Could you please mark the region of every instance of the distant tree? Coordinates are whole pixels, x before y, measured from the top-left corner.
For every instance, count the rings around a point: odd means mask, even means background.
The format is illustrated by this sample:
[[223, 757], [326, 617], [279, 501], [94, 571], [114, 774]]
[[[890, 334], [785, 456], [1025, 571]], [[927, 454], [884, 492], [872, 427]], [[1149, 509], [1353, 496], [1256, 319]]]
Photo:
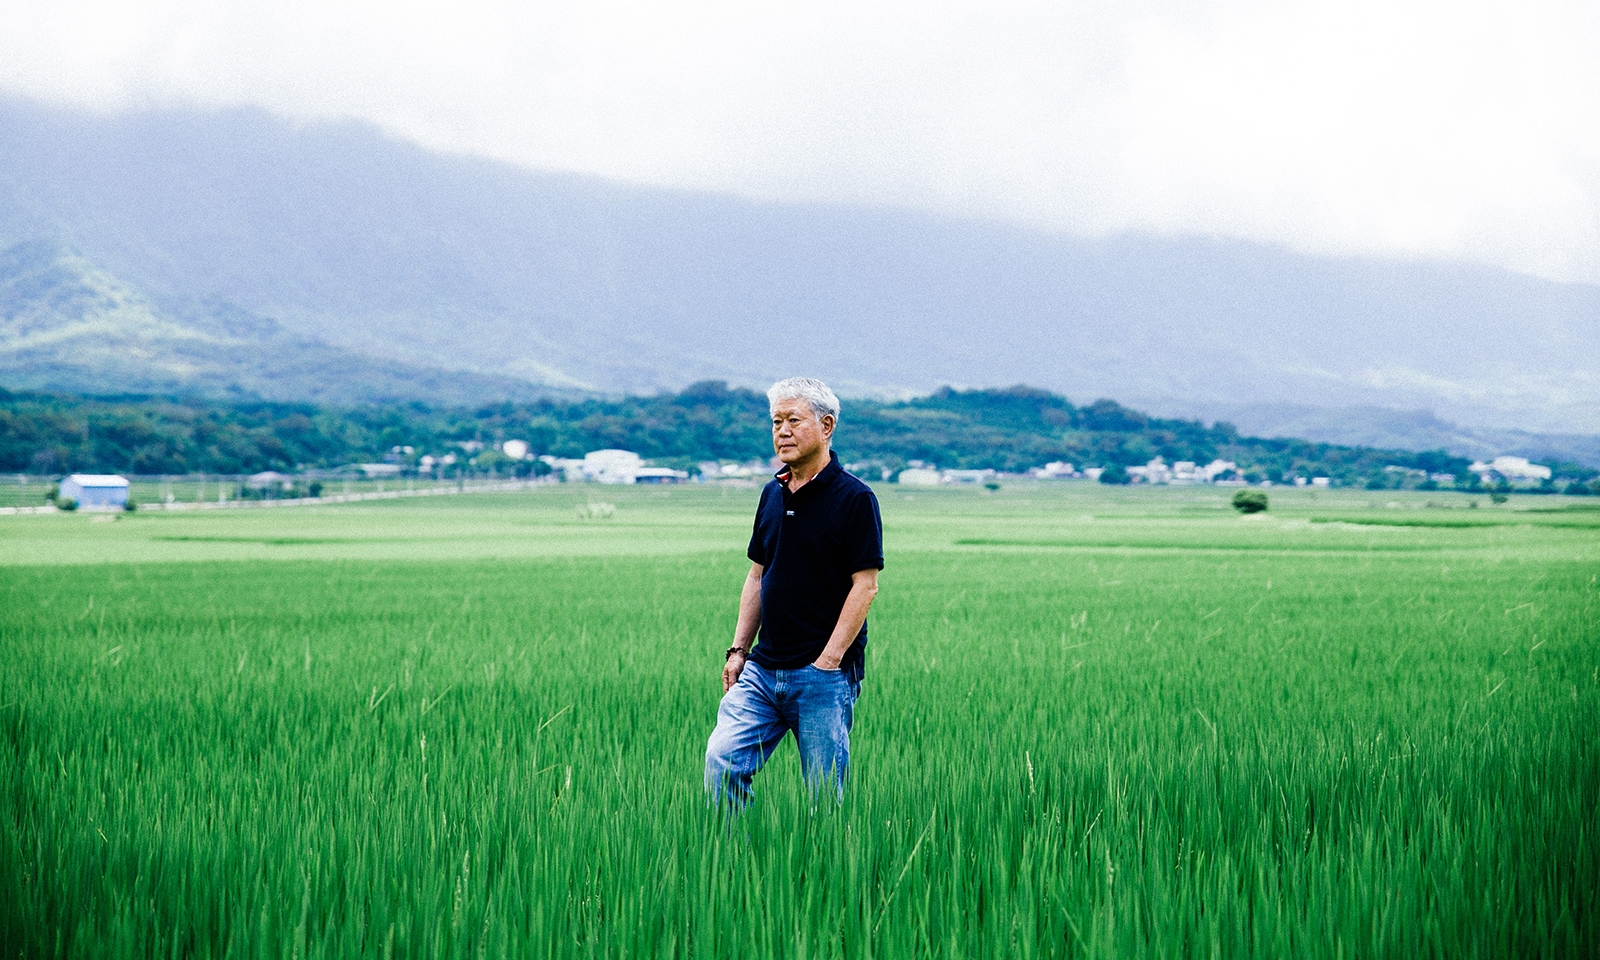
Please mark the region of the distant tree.
[[1594, 492], [1589, 485], [1580, 481], [1572, 481], [1564, 488], [1563, 493], [1569, 496], [1586, 496], [1590, 495]]
[[1124, 467], [1117, 465], [1112, 465], [1104, 469], [1099, 478], [1099, 483], [1111, 485], [1126, 485], [1131, 482], [1131, 478]]
[[1417, 453], [1410, 459], [1409, 466], [1430, 473], [1465, 471], [1469, 462], [1466, 458], [1452, 455], [1445, 451], [1441, 449]]
[[[247, 400], [216, 401], [145, 396], [100, 397], [9, 392], [0, 395], [0, 471], [135, 473], [246, 473], [332, 467], [387, 458], [411, 466], [412, 456], [396, 457], [393, 447], [414, 447], [417, 455], [459, 453], [459, 445], [517, 438], [541, 453], [574, 458], [600, 448], [622, 447], [651, 460], [763, 461], [771, 454], [766, 398], [757, 392], [707, 380], [675, 393], [655, 396], [575, 396], [441, 408], [418, 402], [393, 402], [339, 408]], [[854, 399], [847, 402], [834, 445], [857, 462], [896, 472], [913, 458], [957, 468], [1021, 472], [1056, 460], [1082, 464], [1133, 464], [1161, 456], [1169, 462], [1231, 460], [1252, 483], [1286, 476], [1330, 476], [1335, 485], [1357, 487], [1389, 465], [1462, 476], [1455, 489], [1475, 486], [1464, 459], [1436, 451], [1424, 453], [1331, 445], [1298, 439], [1243, 437], [1231, 424], [1156, 418], [1105, 399], [1082, 408], [1046, 391], [1022, 386], [991, 390], [941, 389], [926, 397], [899, 401]], [[1555, 487], [1594, 480], [1592, 468], [1557, 463]], [[543, 465], [493, 462], [496, 474], [543, 475]], [[1124, 469], [1113, 467], [1103, 482], [1126, 483]], [[468, 465], [458, 464], [451, 473], [470, 472]]]
[[478, 469], [484, 471], [494, 470], [502, 474], [511, 472], [518, 462], [512, 458], [499, 451], [491, 449], [486, 449], [473, 458], [472, 463]]
[[1258, 490], [1239, 490], [1234, 495], [1231, 502], [1234, 508], [1244, 514], [1251, 514], [1266, 511], [1268, 507], [1268, 496], [1265, 492]]
[[1136, 431], [1145, 428], [1149, 422], [1149, 418], [1143, 413], [1124, 407], [1114, 401], [1107, 399], [1099, 399], [1080, 411], [1083, 423], [1089, 430], [1124, 432]]

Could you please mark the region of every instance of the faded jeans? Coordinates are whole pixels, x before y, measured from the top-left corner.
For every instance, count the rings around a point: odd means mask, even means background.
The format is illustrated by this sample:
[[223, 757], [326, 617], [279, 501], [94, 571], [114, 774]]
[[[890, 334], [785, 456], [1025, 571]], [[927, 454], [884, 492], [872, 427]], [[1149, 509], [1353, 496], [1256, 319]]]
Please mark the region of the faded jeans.
[[741, 807], [750, 800], [751, 781], [789, 731], [794, 731], [800, 755], [802, 776], [815, 798], [826, 781], [841, 798], [849, 759], [849, 734], [861, 682], [860, 663], [837, 671], [824, 671], [812, 665], [790, 670], [770, 670], [748, 661], [735, 685], [721, 699], [716, 726], [708, 742], [705, 766], [705, 788], [712, 800]]

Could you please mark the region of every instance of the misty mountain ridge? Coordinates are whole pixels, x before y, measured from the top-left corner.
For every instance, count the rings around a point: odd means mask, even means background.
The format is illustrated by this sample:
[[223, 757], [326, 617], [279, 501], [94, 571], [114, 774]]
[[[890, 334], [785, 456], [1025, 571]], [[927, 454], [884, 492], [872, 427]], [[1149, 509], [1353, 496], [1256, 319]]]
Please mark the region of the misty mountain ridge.
[[1374, 407], [1320, 408], [1290, 405], [1220, 406], [1206, 410], [1206, 419], [1231, 422], [1243, 435], [1274, 438], [1296, 438], [1345, 446], [1420, 451], [1441, 449], [1458, 456], [1484, 460], [1503, 455], [1523, 456], [1540, 463], [1569, 462], [1600, 468], [1600, 435], [1568, 433], [1541, 433], [1531, 431], [1466, 427], [1440, 418], [1428, 411], [1405, 411]]
[[[156, 304], [82, 257], [49, 243], [32, 241], [0, 251], [0, 384], [11, 388], [94, 395], [127, 393], [230, 400], [253, 399], [346, 406], [417, 400], [445, 406], [473, 407], [492, 402], [575, 395], [573, 391], [538, 387], [520, 380], [405, 365], [359, 356], [328, 345], [284, 334], [277, 323], [229, 304]], [[1286, 406], [1215, 409], [1207, 419], [1232, 421], [1246, 435], [1295, 438], [1376, 449], [1445, 450], [1460, 456], [1483, 457], [1506, 453], [1600, 467], [1600, 437], [1467, 429], [1424, 413], [1365, 408], [1337, 410]]]
[[[103, 117], [0, 101], [0, 239], [60, 243], [143, 299], [117, 301], [127, 323], [170, 322], [220, 338], [204, 311], [218, 306], [279, 325], [256, 359], [298, 344], [344, 362], [474, 371], [499, 384], [649, 393], [711, 378], [754, 387], [799, 370], [819, 374], [846, 395], [911, 395], [940, 387], [1030, 383], [1076, 398], [1107, 396], [1172, 415], [1206, 418], [1212, 409], [1416, 409], [1475, 430], [1600, 433], [1600, 287], [1549, 282], [1490, 268], [1458, 264], [1314, 257], [1245, 242], [1137, 237], [1087, 239], [897, 210], [764, 202], [632, 186], [432, 153], [357, 124], [297, 125], [255, 111], [146, 113]], [[271, 375], [256, 373], [251, 389], [270, 390]], [[171, 350], [195, 341], [166, 330]]]

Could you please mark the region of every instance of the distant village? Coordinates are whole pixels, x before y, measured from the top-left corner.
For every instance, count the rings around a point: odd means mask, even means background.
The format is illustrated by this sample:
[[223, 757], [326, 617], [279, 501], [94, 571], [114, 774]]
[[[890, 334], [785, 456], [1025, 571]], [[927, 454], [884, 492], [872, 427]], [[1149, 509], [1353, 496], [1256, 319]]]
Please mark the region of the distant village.
[[[375, 482], [381, 495], [384, 481], [410, 481], [406, 489], [415, 491], [415, 481], [446, 483], [452, 475], [464, 477], [467, 466], [483, 471], [477, 484], [520, 478], [523, 483], [588, 483], [608, 485], [639, 485], [726, 482], [745, 484], [763, 482], [777, 465], [775, 461], [733, 462], [706, 460], [688, 470], [652, 464], [639, 453], [620, 449], [600, 449], [575, 459], [533, 454], [527, 441], [511, 439], [490, 447], [476, 442], [458, 443], [459, 452], [416, 456], [413, 448], [396, 447], [384, 462], [352, 464], [340, 469], [308, 471], [294, 475], [268, 471], [237, 478], [216, 477], [212, 482], [217, 502], [317, 498], [333, 493], [332, 484], [344, 479], [346, 496], [351, 478]], [[1204, 465], [1189, 461], [1168, 462], [1159, 456], [1142, 465], [1121, 468], [1085, 467], [1059, 461], [1016, 474], [987, 469], [945, 469], [917, 459], [896, 472], [863, 464], [846, 464], [846, 468], [872, 482], [923, 488], [974, 486], [998, 487], [1002, 481], [1081, 481], [1173, 486], [1190, 485], [1329, 488], [1340, 484], [1328, 476], [1296, 476], [1250, 482], [1236, 462], [1218, 459]], [[130, 479], [121, 475], [73, 474], [62, 478], [48, 497], [60, 509], [113, 510], [133, 508]], [[1500, 456], [1470, 464], [1469, 487], [1494, 491], [1531, 491], [1549, 485], [1552, 469], [1517, 456]], [[1419, 489], [1460, 489], [1460, 476], [1392, 466], [1385, 471], [1416, 481]], [[1108, 481], [1108, 472], [1120, 468], [1124, 476]], [[170, 491], [155, 503], [176, 501]]]
[[[657, 484], [762, 479], [778, 467], [776, 462], [752, 461], [742, 463], [708, 460], [695, 464], [693, 470], [651, 465], [641, 454], [621, 449], [593, 450], [580, 459], [531, 454], [528, 442], [512, 438], [492, 448], [513, 464], [526, 461], [548, 468], [535, 471], [560, 481], [608, 484]], [[976, 485], [1008, 479], [1104, 481], [1108, 467], [1090, 466], [1079, 469], [1072, 463], [1056, 461], [1014, 475], [990, 469], [944, 469], [921, 460], [910, 460], [905, 468], [895, 471], [864, 463], [846, 463], [846, 468], [870, 481], [922, 487]], [[1168, 462], [1157, 456], [1145, 464], [1123, 468], [1130, 484], [1249, 486], [1244, 471], [1233, 461], [1218, 459], [1204, 465], [1189, 461]], [[1514, 488], [1533, 488], [1552, 477], [1552, 469], [1515, 456], [1499, 456], [1490, 461], [1471, 463], [1469, 471], [1484, 488], [1508, 485]], [[1439, 485], [1455, 485], [1460, 479], [1457, 475], [1390, 466], [1385, 471]], [[416, 472], [421, 475], [435, 474], [460, 462], [455, 454], [437, 458], [426, 454], [417, 460]], [[1276, 485], [1326, 487], [1339, 485], [1327, 476], [1294, 476], [1277, 481]], [[400, 476], [404, 470], [400, 463], [359, 464], [367, 476]], [[461, 444], [469, 455], [486, 449], [482, 444]], [[1276, 483], [1267, 478], [1256, 485], [1271, 487]]]
[[[0, 406], [0, 467], [13, 477], [0, 485], [0, 509], [51, 509], [47, 503], [95, 506], [120, 500], [141, 506], [259, 502], [444, 493], [485, 487], [554, 483], [645, 485], [761, 483], [774, 472], [764, 420], [765, 397], [718, 382], [692, 385], [677, 393], [639, 397], [555, 399], [466, 409], [387, 404], [352, 408], [12, 393]], [[1424, 451], [1348, 446], [1302, 439], [1241, 436], [1231, 424], [1154, 418], [1106, 399], [1081, 407], [1047, 391], [1016, 387], [965, 392], [948, 388], [904, 401], [858, 401], [836, 444], [847, 468], [872, 483], [927, 488], [991, 487], [1019, 483], [1090, 483], [1160, 487], [1188, 485], [1364, 489], [1599, 495], [1600, 469], [1550, 456], [1540, 464], [1510, 453], [1474, 461], [1441, 449]], [[122, 493], [115, 479], [132, 481]]]
[[[1155, 457], [1143, 465], [1124, 468], [1128, 484], [1245, 486], [1251, 485], [1236, 462], [1218, 459], [1203, 465], [1190, 461], [1179, 461], [1169, 464], [1162, 457]], [[1505, 484], [1526, 490], [1552, 478], [1552, 468], [1530, 463], [1525, 457], [1501, 456], [1487, 462], [1473, 462], [1468, 469], [1482, 487], [1492, 488]], [[908, 467], [892, 477], [883, 478], [906, 485], [931, 487], [945, 485], [978, 484], [997, 480], [1006, 475], [990, 470], [941, 469], [920, 461], [912, 461]], [[1101, 482], [1108, 471], [1105, 467], [1086, 467], [1080, 470], [1070, 463], [1057, 461], [1016, 476], [1042, 480], [1084, 479]], [[1385, 471], [1418, 478], [1436, 485], [1455, 485], [1459, 479], [1455, 474], [1433, 473], [1393, 465]], [[1324, 476], [1296, 476], [1280, 481], [1278, 485], [1326, 487], [1339, 485], [1331, 478]], [[1262, 479], [1257, 485], [1267, 487], [1276, 485], [1269, 479]]]

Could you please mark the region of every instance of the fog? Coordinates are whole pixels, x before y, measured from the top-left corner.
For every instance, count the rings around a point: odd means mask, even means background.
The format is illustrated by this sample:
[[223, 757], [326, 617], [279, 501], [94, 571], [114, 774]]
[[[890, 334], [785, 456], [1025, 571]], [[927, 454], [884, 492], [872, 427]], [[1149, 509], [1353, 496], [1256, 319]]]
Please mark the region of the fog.
[[0, 94], [117, 112], [153, 106], [258, 106], [292, 119], [358, 118], [428, 147], [646, 184], [707, 189], [752, 197], [893, 205], [1086, 234], [1128, 232], [1251, 239], [1309, 252], [1468, 260], [1558, 279], [1600, 282], [1600, 8], [1567, 2], [1089, 2], [992, 6], [889, 3], [465, 4], [284, 2], [249, 6], [190, 2], [11, 4], [0, 6]]

